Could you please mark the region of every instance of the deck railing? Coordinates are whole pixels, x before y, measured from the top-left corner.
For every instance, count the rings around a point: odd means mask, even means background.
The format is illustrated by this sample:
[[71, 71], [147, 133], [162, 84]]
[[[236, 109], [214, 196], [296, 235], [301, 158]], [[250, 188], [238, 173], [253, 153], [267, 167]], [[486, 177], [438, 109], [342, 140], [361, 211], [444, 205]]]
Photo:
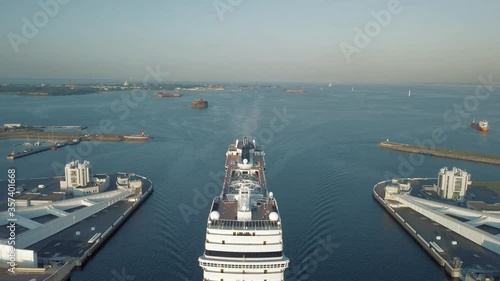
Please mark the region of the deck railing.
[[234, 220], [230, 220], [221, 219], [217, 220], [212, 220], [208, 225], [208, 229], [220, 229], [243, 230], [272, 230], [281, 229], [281, 224], [279, 221], [261, 220], [242, 221]]

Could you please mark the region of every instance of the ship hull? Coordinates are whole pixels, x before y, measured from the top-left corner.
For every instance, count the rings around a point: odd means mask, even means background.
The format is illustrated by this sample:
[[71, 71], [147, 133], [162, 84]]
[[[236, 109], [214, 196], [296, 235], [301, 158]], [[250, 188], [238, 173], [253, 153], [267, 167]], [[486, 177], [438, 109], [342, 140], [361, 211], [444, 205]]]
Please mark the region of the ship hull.
[[145, 141], [149, 140], [149, 136], [123, 136], [124, 140], [127, 141], [125, 140], [140, 141]]
[[472, 127], [482, 132], [487, 132], [489, 131], [489, 127], [482, 127], [477, 123], [471, 123], [471, 127]]
[[284, 281], [284, 271], [289, 267], [289, 259], [284, 255], [283, 246], [282, 228], [277, 201], [272, 192], [268, 192], [264, 173], [265, 164], [263, 148], [254, 143], [249, 143], [245, 137], [243, 142], [238, 141], [230, 146], [226, 153], [225, 175], [222, 193], [213, 200], [208, 218], [204, 254], [198, 258], [199, 265], [203, 270], [204, 280], [228, 280], [233, 281], [242, 280], [265, 281]]

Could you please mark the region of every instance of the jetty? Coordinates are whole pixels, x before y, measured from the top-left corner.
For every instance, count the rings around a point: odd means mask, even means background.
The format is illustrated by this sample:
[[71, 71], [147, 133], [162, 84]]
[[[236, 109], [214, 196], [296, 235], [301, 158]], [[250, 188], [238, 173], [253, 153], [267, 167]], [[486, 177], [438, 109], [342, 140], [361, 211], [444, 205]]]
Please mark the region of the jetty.
[[81, 134], [58, 132], [57, 133], [51, 132], [47, 132], [39, 130], [27, 130], [24, 131], [0, 132], [0, 140], [5, 139], [23, 139], [28, 138], [35, 139], [37, 138], [47, 140], [55, 140], [67, 141], [79, 138], [82, 141], [107, 141], [111, 142], [130, 141], [146, 141], [150, 140], [150, 137], [129, 139], [129, 135], [109, 134], [87, 134], [85, 135]]
[[387, 141], [378, 143], [378, 147], [410, 153], [414, 153], [433, 156], [447, 158], [462, 160], [495, 165], [500, 165], [500, 155], [490, 155], [472, 152], [467, 152], [444, 148], [439, 148], [427, 147]]
[[[133, 135], [103, 134], [83, 134], [79, 132], [77, 133], [55, 132], [47, 132], [38, 128], [24, 128], [20, 129], [12, 129], [0, 131], [0, 140], [11, 139], [38, 139], [37, 143], [29, 144], [33, 145], [29, 147], [19, 146], [14, 146], [22, 148], [18, 151], [13, 151], [7, 154], [7, 159], [12, 160], [50, 150], [54, 150], [69, 145], [76, 145], [83, 141], [112, 142], [120, 142], [124, 141], [131, 142], [143, 142], [148, 141], [152, 138], [148, 135], [144, 134], [143, 130], [141, 134]], [[46, 140], [45, 142], [41, 142], [40, 140]]]
[[[499, 280], [500, 274], [500, 260], [498, 242], [498, 225], [489, 226], [487, 222], [500, 220], [495, 214], [481, 208], [471, 209], [458, 206], [456, 202], [437, 199], [426, 195], [426, 188], [437, 184], [437, 178], [404, 178], [384, 181], [377, 183], [373, 188], [372, 194], [375, 199], [387, 212], [427, 253], [431, 257], [455, 280], [473, 281], [482, 280]], [[467, 201], [463, 204], [470, 206], [478, 201]], [[410, 187], [407, 191], [403, 190], [405, 186]], [[477, 197], [485, 198], [481, 194]], [[489, 208], [495, 205], [490, 203]], [[476, 187], [476, 191], [481, 187]]]
[[[16, 210], [16, 249], [26, 255], [24, 261], [18, 261], [14, 273], [10, 273], [6, 266], [0, 267], [0, 280], [11, 281], [31, 280], [50, 281], [62, 281], [69, 280], [72, 271], [85, 266], [86, 262], [98, 253], [100, 249], [120, 228], [153, 192], [153, 182], [146, 177], [134, 174], [120, 173], [95, 175], [102, 179], [105, 178], [107, 189], [90, 195], [80, 196], [70, 195], [60, 190], [60, 182], [64, 177], [28, 179], [22, 179], [15, 181], [27, 189], [16, 196], [16, 204], [25, 206]], [[0, 237], [0, 247], [7, 244], [8, 232], [1, 232]], [[7, 210], [0, 213], [0, 226], [8, 223], [6, 214]], [[7, 206], [7, 192], [0, 194], [0, 205]], [[7, 181], [0, 181], [0, 184], [7, 186]], [[36, 193], [30, 192], [32, 188], [37, 189]], [[36, 188], [43, 185], [43, 189]], [[88, 202], [85, 206], [82, 202]], [[82, 188], [93, 188], [89, 186]]]

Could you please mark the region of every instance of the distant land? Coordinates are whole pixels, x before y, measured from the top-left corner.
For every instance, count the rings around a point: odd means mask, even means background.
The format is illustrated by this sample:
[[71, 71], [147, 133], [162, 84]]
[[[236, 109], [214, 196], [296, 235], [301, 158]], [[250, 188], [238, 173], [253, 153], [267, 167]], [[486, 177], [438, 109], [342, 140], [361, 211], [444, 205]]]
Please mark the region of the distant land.
[[126, 82], [123, 84], [79, 84], [71, 83], [63, 85], [64, 84], [40, 84], [36, 85], [28, 84], [4, 84], [0, 85], [0, 94], [12, 94], [24, 96], [57, 96], [80, 95], [99, 93], [104, 93], [110, 91], [144, 90], [173, 90], [196, 91], [222, 91], [226, 89], [221, 85], [201, 84], [152, 84], [130, 85]]

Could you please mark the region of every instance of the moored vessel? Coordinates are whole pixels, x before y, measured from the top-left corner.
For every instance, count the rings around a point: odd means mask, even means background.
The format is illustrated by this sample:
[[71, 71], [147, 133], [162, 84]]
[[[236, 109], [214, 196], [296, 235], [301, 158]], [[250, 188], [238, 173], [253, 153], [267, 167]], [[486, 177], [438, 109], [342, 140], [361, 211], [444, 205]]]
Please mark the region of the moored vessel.
[[204, 272], [204, 280], [229, 280], [280, 281], [284, 280], [284, 271], [288, 268], [289, 260], [283, 253], [283, 247], [281, 219], [277, 203], [272, 192], [268, 192], [264, 172], [265, 168], [264, 153], [262, 147], [256, 145], [255, 141], [249, 143], [246, 137], [242, 142], [237, 140], [235, 144], [231, 144], [226, 153], [225, 177], [221, 194], [213, 200], [207, 223], [205, 246], [205, 253], [199, 257], [199, 264]]
[[128, 140], [133, 141], [145, 141], [150, 139], [149, 135], [146, 135], [144, 132], [144, 130], [141, 130], [141, 134], [137, 135], [124, 135], [123, 137], [126, 142]]
[[486, 132], [489, 131], [489, 124], [487, 120], [483, 120], [476, 122], [474, 119], [471, 123], [471, 127], [473, 127], [480, 131]]
[[74, 145], [80, 143], [81, 139], [80, 138], [76, 138], [70, 141], [69, 142], [68, 144], [70, 145]]

